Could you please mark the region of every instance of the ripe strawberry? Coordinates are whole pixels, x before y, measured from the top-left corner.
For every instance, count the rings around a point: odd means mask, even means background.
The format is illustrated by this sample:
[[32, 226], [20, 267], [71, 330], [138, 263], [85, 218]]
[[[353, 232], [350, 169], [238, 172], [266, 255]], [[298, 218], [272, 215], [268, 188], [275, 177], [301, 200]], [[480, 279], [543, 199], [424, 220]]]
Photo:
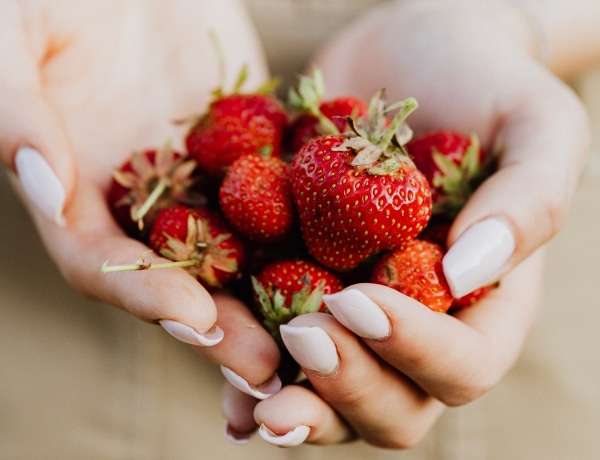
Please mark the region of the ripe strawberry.
[[442, 247], [446, 252], [447, 248], [447, 239], [452, 224], [452, 220], [439, 215], [434, 215], [419, 236], [420, 239], [435, 243]]
[[267, 155], [249, 154], [240, 157], [231, 164], [221, 185], [219, 192], [219, 204], [224, 215], [238, 232], [249, 239], [263, 243], [282, 239], [291, 232], [295, 219], [295, 210], [288, 172], [288, 165], [280, 158]]
[[[292, 188], [304, 239], [311, 255], [324, 266], [342, 271], [352, 269], [370, 256], [382, 251], [402, 246], [415, 237], [423, 230], [431, 215], [431, 193], [426, 178], [414, 166], [403, 150], [397, 134], [408, 114], [418, 106], [414, 99], [408, 99], [387, 109], [400, 109], [390, 123], [375, 114], [378, 110], [370, 110], [369, 122], [359, 119], [353, 127], [363, 135], [349, 136], [320, 136], [308, 142], [295, 157], [291, 165]], [[386, 108], [380, 93], [371, 103], [382, 113]]]
[[449, 130], [441, 130], [432, 132], [411, 140], [406, 146], [407, 151], [418, 168], [427, 178], [432, 188], [433, 214], [443, 214], [451, 218], [455, 217], [477, 187], [491, 174], [493, 166], [490, 156], [486, 157], [476, 135], [468, 136]]
[[196, 163], [187, 157], [175, 151], [167, 144], [161, 148], [132, 153], [131, 157], [118, 168], [114, 169], [112, 180], [109, 186], [107, 199], [112, 213], [117, 222], [126, 233], [133, 237], [140, 237], [140, 230], [151, 223], [160, 209], [176, 204], [198, 205], [203, 203], [204, 197], [194, 190], [200, 179], [196, 171]]
[[245, 247], [239, 238], [231, 232], [219, 215], [205, 208], [197, 207], [193, 209], [182, 206], [175, 206], [161, 210], [156, 218], [149, 236], [149, 244], [152, 249], [164, 257], [174, 261], [196, 260], [199, 264], [185, 269], [207, 288], [219, 288], [232, 281], [239, 278], [241, 266], [245, 256]]
[[264, 319], [263, 323], [273, 336], [277, 338], [279, 333], [279, 325], [285, 324], [298, 315], [314, 312], [327, 311], [325, 305], [322, 301], [322, 295], [337, 292], [343, 289], [342, 282], [333, 274], [327, 270], [311, 262], [304, 260], [286, 260], [272, 263], [264, 267], [256, 277], [252, 277], [255, 301], [260, 312]]
[[450, 289], [443, 272], [442, 261], [444, 250], [436, 244], [418, 239], [413, 239], [403, 249], [399, 249], [386, 254], [379, 260], [373, 271], [371, 282], [388, 286], [420, 302], [434, 311], [445, 312], [453, 305], [453, 299]]
[[185, 143], [190, 156], [195, 159], [203, 170], [220, 178], [223, 176], [228, 166], [240, 156], [251, 153], [268, 153], [273, 156], [278, 157], [282, 155], [284, 135], [288, 122], [287, 113], [279, 102], [272, 94], [272, 83], [268, 82], [254, 93], [240, 94], [240, 89], [245, 81], [247, 74], [244, 67], [232, 93], [225, 95], [221, 89], [215, 90], [215, 97], [206, 112], [194, 120], [191, 127], [185, 137]]
[[473, 306], [485, 297], [492, 291], [499, 286], [498, 282], [482, 287], [460, 298], [454, 299], [452, 306], [452, 311]]
[[324, 101], [325, 86], [321, 73], [315, 68], [313, 78], [304, 75], [300, 75], [297, 89], [290, 90], [288, 99], [291, 107], [297, 114], [288, 129], [288, 145], [290, 150], [295, 153], [299, 151], [301, 147], [314, 137], [326, 134], [338, 134], [351, 130], [346, 120], [349, 117], [355, 118], [368, 116], [368, 104], [363, 100], [353, 96], [341, 96]]

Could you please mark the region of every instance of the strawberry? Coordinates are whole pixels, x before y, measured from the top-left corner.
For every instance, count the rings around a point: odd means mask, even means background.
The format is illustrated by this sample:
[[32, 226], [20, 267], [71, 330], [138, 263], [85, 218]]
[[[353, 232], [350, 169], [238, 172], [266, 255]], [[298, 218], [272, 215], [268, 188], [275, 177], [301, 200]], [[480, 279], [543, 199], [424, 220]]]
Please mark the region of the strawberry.
[[240, 157], [231, 164], [221, 185], [219, 192], [219, 203], [222, 211], [233, 227], [242, 235], [251, 240], [263, 243], [282, 239], [290, 233], [295, 222], [295, 210], [288, 172], [288, 165], [280, 158], [269, 155], [249, 154]]
[[386, 254], [379, 260], [374, 269], [371, 278], [371, 282], [388, 286], [420, 302], [434, 311], [441, 312], [447, 312], [454, 302], [450, 289], [443, 272], [442, 261], [444, 250], [436, 244], [418, 239], [413, 239], [405, 247]]
[[119, 167], [114, 170], [107, 197], [110, 209], [117, 222], [126, 233], [133, 237], [140, 237], [140, 230], [146, 225], [151, 223], [160, 209], [176, 204], [198, 205], [204, 203], [204, 197], [195, 190], [200, 180], [196, 170], [196, 163], [186, 156], [173, 150], [169, 143], [161, 148], [135, 152]]
[[239, 278], [241, 271], [241, 267], [245, 257], [245, 247], [241, 241], [228, 227], [223, 219], [216, 213], [205, 208], [197, 207], [192, 209], [184, 206], [172, 206], [159, 212], [155, 220], [149, 235], [149, 244], [152, 249], [164, 257], [174, 261], [184, 261], [193, 260], [197, 261], [197, 265], [185, 269], [209, 289], [219, 288], [230, 282]]
[[481, 287], [470, 293], [460, 298], [454, 299], [452, 306], [452, 311], [473, 306], [485, 297], [492, 291], [499, 286], [498, 282], [492, 284]]
[[314, 312], [327, 311], [325, 305], [322, 301], [322, 295], [337, 292], [344, 288], [342, 283], [337, 276], [325, 269], [307, 260], [285, 260], [271, 263], [266, 266], [252, 279], [255, 301], [264, 320], [264, 324], [274, 337], [278, 337], [280, 324], [285, 324], [293, 318], [299, 315]]
[[[340, 271], [350, 270], [372, 255], [404, 245], [419, 234], [427, 224], [431, 214], [431, 191], [426, 179], [414, 166], [401, 147], [403, 141], [398, 135], [407, 115], [418, 106], [412, 97], [387, 108], [380, 92], [372, 101], [373, 109], [368, 120], [350, 121], [357, 134], [352, 136], [328, 135], [317, 137], [308, 142], [295, 157], [291, 165], [291, 179], [295, 202], [298, 210], [302, 233], [310, 254], [322, 265]], [[391, 122], [381, 118], [382, 111], [399, 109]]]
[[214, 99], [205, 113], [193, 119], [191, 127], [185, 137], [185, 145], [191, 157], [195, 159], [203, 170], [212, 175], [222, 178], [228, 166], [240, 156], [251, 153], [268, 153], [274, 157], [282, 156], [284, 135], [288, 122], [288, 115], [280, 103], [272, 94], [272, 83], [268, 82], [255, 92], [244, 94], [239, 91], [247, 76], [246, 67], [241, 72], [232, 94], [226, 94], [220, 89], [216, 90]]
[[440, 130], [431, 132], [413, 139], [406, 145], [406, 149], [416, 165], [426, 176], [432, 188], [433, 214], [442, 214], [452, 219], [457, 215], [479, 184], [491, 174], [493, 166], [491, 156], [486, 156], [475, 133], [469, 137], [457, 132], [449, 130]]
[[298, 88], [291, 90], [288, 97], [290, 106], [298, 113], [288, 128], [287, 141], [289, 148], [292, 152], [298, 152], [303, 145], [313, 138], [325, 134], [339, 134], [350, 130], [347, 120], [348, 117], [356, 118], [368, 116], [368, 104], [363, 100], [353, 96], [341, 96], [324, 101], [325, 86], [320, 72], [315, 69], [313, 79], [303, 75], [299, 78]]

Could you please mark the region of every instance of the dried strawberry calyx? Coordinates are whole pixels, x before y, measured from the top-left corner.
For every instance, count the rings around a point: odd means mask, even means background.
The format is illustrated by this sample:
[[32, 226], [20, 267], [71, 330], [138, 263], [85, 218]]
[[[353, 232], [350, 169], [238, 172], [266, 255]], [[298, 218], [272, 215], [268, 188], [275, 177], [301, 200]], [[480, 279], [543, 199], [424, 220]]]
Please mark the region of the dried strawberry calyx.
[[273, 337], [279, 340], [279, 326], [287, 323], [295, 317], [304, 314], [316, 312], [320, 310], [322, 303], [322, 297], [325, 290], [326, 280], [321, 280], [313, 289], [310, 275], [307, 273], [300, 278], [303, 287], [292, 295], [291, 301], [276, 287], [272, 287], [267, 290], [257, 278], [252, 275], [251, 280], [257, 305], [263, 317], [263, 324]]
[[192, 194], [189, 190], [191, 189], [194, 181], [193, 174], [196, 168], [196, 162], [192, 159], [177, 154], [173, 149], [170, 142], [168, 142], [156, 151], [153, 159], [143, 152], [133, 152], [131, 156], [131, 171], [124, 171], [120, 169], [113, 170], [113, 177], [116, 182], [130, 191], [115, 205], [119, 206], [126, 205], [130, 206], [130, 214], [132, 221], [136, 222], [141, 230], [145, 224], [145, 219], [154, 208], [163, 208], [174, 200], [181, 201], [190, 201]]
[[197, 261], [187, 269], [189, 273], [196, 276], [204, 281], [210, 286], [221, 287], [221, 284], [215, 272], [217, 270], [228, 273], [235, 273], [239, 269], [235, 254], [235, 249], [226, 249], [221, 247], [222, 243], [231, 237], [231, 233], [220, 233], [216, 236], [212, 236], [209, 224], [203, 219], [189, 215], [187, 222], [187, 232], [185, 241], [170, 236], [165, 233], [167, 247], [160, 251], [161, 255], [173, 261]]
[[[388, 175], [401, 167], [402, 163], [414, 164], [404, 149], [404, 145], [409, 142], [412, 137], [412, 131], [406, 123], [406, 118], [419, 107], [415, 98], [408, 98], [391, 105], [387, 106], [385, 100], [385, 91], [382, 90], [375, 95], [370, 104], [368, 117], [354, 120], [351, 116], [346, 120], [353, 131], [340, 145], [331, 150], [340, 151], [352, 150], [356, 155], [351, 164], [356, 167], [365, 167], [368, 173], [374, 175]], [[398, 111], [390, 121], [385, 115], [393, 111]]]

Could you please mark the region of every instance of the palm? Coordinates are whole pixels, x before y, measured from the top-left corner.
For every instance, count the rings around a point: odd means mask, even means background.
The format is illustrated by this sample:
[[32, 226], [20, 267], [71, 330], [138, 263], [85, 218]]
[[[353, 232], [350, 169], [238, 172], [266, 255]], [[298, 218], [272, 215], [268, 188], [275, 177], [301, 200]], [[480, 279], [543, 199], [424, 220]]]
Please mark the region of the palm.
[[[220, 84], [216, 50], [210, 38], [211, 29], [218, 38], [226, 35], [224, 29], [231, 18], [229, 1], [220, 6], [230, 19], [221, 20], [217, 14], [207, 14], [206, 10], [214, 10], [215, 6], [206, 6], [206, 2], [177, 1], [167, 2], [100, 1], [93, 4], [66, 0], [58, 4], [54, 3], [47, 17], [49, 33], [47, 44], [50, 53], [40, 68], [44, 90], [66, 124], [78, 159], [80, 175], [97, 183], [105, 182], [112, 168], [134, 149], [160, 145], [170, 138], [177, 143], [183, 127], [174, 125], [172, 121], [202, 111], [208, 103], [211, 91]], [[246, 56], [252, 56], [252, 45], [242, 37], [234, 46], [229, 42], [222, 43], [227, 59], [227, 77], [232, 80], [240, 69]], [[263, 69], [255, 67], [250, 75], [255, 82], [264, 77]], [[42, 13], [27, 17], [33, 23]], [[257, 58], [251, 64], [261, 63]]]

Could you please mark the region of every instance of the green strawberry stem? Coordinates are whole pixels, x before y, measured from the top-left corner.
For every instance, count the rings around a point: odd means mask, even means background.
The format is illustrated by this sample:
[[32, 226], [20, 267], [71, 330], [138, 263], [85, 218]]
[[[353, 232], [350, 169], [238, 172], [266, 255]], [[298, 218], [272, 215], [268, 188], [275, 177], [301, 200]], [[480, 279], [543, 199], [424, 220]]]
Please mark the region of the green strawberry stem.
[[313, 116], [317, 118], [323, 133], [335, 135], [339, 135], [340, 133], [337, 127], [328, 117], [324, 115], [320, 109], [320, 104], [323, 99], [325, 91], [324, 77], [318, 68], [313, 68], [313, 78], [303, 75], [299, 75], [298, 90], [291, 89], [288, 98], [292, 107], [299, 111]]
[[260, 282], [252, 275], [251, 280], [260, 311], [264, 318], [263, 323], [265, 327], [277, 341], [280, 341], [279, 326], [283, 324], [287, 324], [292, 318], [309, 313], [318, 312], [321, 306], [326, 282], [322, 279], [313, 290], [311, 288], [310, 278], [303, 277], [304, 285], [300, 290], [293, 294], [290, 307], [286, 306], [286, 298], [278, 288], [274, 292], [271, 297]]
[[432, 185], [443, 192], [433, 206], [433, 213], [444, 215], [451, 218], [455, 218], [479, 185], [495, 171], [495, 154], [487, 154], [483, 161], [480, 161], [480, 142], [476, 134], [471, 134], [470, 143], [459, 165], [437, 150], [433, 152], [433, 159], [437, 168], [441, 173], [433, 178]]
[[[418, 106], [417, 100], [411, 97], [386, 107], [385, 100], [385, 91], [381, 90], [372, 98], [369, 109], [368, 121], [361, 118], [354, 120], [348, 116], [347, 121], [355, 135], [350, 137], [337, 147], [332, 148], [333, 151], [344, 151], [349, 148], [356, 154], [351, 164], [356, 167], [368, 167], [367, 172], [372, 175], [388, 175], [395, 171], [404, 163], [411, 164], [414, 168], [414, 163], [402, 146], [410, 139], [412, 132], [404, 123], [406, 119]], [[399, 110], [389, 123], [384, 114], [394, 110]]]
[[114, 265], [112, 266], [108, 265], [108, 260], [101, 266], [101, 274], [110, 273], [114, 272], [131, 271], [152, 270], [174, 268], [178, 267], [185, 268], [199, 265], [202, 262], [198, 260], [194, 260], [171, 262], [156, 264], [145, 262], [141, 259], [138, 259], [135, 264], [119, 265]]
[[171, 181], [166, 177], [162, 177], [157, 181], [156, 186], [146, 200], [139, 209], [132, 209], [132, 220], [138, 223], [139, 230], [142, 230], [144, 225], [143, 219], [150, 210], [156, 203], [162, 195], [171, 185]]
[[419, 105], [415, 98], [410, 97], [397, 103], [393, 104], [385, 109], [386, 112], [392, 111], [398, 109], [398, 111], [391, 121], [389, 126], [387, 127], [379, 141], [374, 144], [383, 150], [386, 150], [390, 146], [398, 131], [410, 114], [417, 109]]

